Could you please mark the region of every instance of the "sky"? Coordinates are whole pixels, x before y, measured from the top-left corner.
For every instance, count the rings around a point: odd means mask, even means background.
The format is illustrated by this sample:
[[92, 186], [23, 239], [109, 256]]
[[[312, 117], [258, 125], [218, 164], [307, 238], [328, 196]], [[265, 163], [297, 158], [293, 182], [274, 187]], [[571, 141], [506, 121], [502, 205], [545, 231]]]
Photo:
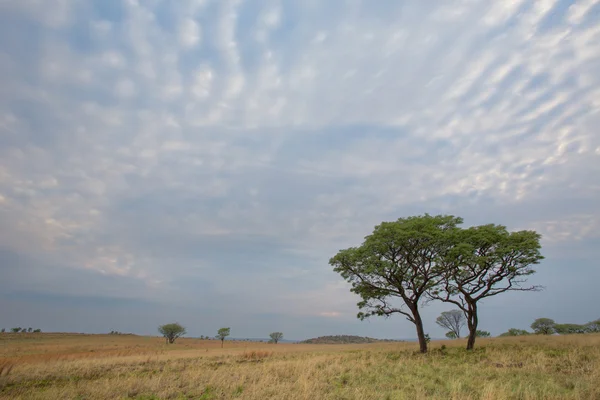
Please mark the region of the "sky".
[[[480, 305], [480, 327], [496, 335], [512, 327], [526, 329], [536, 317], [548, 317], [560, 322], [583, 323], [600, 317], [600, 267], [600, 0], [431, 1], [285, 0], [0, 0], [0, 327], [29, 326], [43, 330], [100, 333], [115, 330], [155, 336], [157, 325], [177, 321], [186, 326], [190, 336], [215, 335], [219, 327], [231, 326], [233, 337], [263, 337], [280, 330], [288, 340], [335, 334], [350, 334], [383, 338], [414, 338], [414, 326], [402, 316], [356, 320], [358, 298], [327, 262], [338, 250], [357, 245], [381, 222], [423, 213], [460, 215], [468, 226], [487, 223], [505, 224], [510, 230], [533, 229], [541, 233], [544, 259], [528, 282], [545, 286], [544, 292], [508, 293], [487, 300]], [[454, 306], [435, 302], [423, 308], [425, 327], [432, 337], [444, 337], [434, 318]]]

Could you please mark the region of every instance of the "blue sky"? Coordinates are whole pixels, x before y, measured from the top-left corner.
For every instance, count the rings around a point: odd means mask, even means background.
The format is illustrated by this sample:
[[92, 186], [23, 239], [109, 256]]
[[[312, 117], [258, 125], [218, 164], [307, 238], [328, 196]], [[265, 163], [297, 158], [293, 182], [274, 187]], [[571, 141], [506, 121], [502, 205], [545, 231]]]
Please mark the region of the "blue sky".
[[[467, 225], [498, 222], [512, 229], [534, 229], [542, 233], [545, 259], [530, 282], [546, 286], [542, 293], [511, 293], [486, 301], [481, 308], [481, 327], [497, 335], [511, 327], [526, 328], [537, 316], [580, 324], [599, 317], [600, 167], [600, 1], [564, 1], [452, 1], [180, 0], [5, 0], [0, 2], [0, 237], [0, 326], [29, 326], [62, 331], [156, 333], [156, 325], [176, 320], [187, 326], [190, 335], [213, 335], [221, 326], [230, 326], [235, 337], [265, 337], [270, 331], [283, 331], [286, 338], [299, 339], [329, 334], [352, 334], [394, 338], [414, 338], [414, 327], [401, 317], [363, 322], [355, 319], [357, 299], [327, 262], [339, 249], [359, 244], [378, 222], [427, 212], [461, 215]], [[444, 333], [433, 321], [451, 305], [433, 303], [424, 309], [426, 330], [436, 338]]]

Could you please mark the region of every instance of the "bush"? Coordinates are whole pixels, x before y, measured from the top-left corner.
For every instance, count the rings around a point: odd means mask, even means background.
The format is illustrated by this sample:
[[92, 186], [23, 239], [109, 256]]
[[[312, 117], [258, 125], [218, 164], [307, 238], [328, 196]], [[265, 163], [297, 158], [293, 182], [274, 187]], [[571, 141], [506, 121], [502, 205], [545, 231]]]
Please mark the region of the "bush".
[[527, 335], [531, 334], [528, 331], [514, 328], [511, 328], [506, 332], [499, 335], [500, 337], [513, 336], [521, 336]]

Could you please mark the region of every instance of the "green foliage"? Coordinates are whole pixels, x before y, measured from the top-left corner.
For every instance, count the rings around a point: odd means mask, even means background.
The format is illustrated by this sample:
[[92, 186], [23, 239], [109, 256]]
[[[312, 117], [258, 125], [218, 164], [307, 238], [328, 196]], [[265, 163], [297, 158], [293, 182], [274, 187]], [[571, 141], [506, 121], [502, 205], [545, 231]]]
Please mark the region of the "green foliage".
[[337, 335], [333, 336], [323, 336], [315, 338], [308, 339], [299, 343], [306, 344], [345, 344], [374, 343], [382, 341], [382, 340], [372, 338], [368, 337], [363, 337], [352, 335]]
[[528, 331], [515, 328], [512, 328], [508, 330], [508, 331], [501, 334], [499, 336], [503, 337], [510, 336], [519, 336], [530, 335], [530, 331], [529, 333]]
[[40, 329], [34, 329], [34, 331], [32, 332], [36, 333], [40, 333], [43, 331]]
[[274, 332], [270, 334], [271, 341], [276, 344], [283, 338], [283, 333], [281, 332]]
[[554, 320], [547, 318], [537, 318], [531, 325], [531, 329], [537, 334], [551, 335], [551, 334], [555, 333], [555, 328], [556, 324]]
[[230, 328], [228, 327], [226, 328], [220, 328], [217, 333], [216, 338], [220, 339], [222, 343], [222, 348], [226, 337], [230, 335]]
[[241, 396], [243, 394], [244, 388], [242, 385], [238, 385], [235, 390], [233, 394], [236, 397]]
[[531, 267], [544, 259], [541, 254], [540, 235], [534, 231], [509, 232], [503, 225], [490, 224], [463, 229], [458, 226], [463, 223], [461, 218], [447, 215], [430, 216], [426, 214], [422, 216], [401, 218], [393, 222], [384, 222], [377, 226], [359, 247], [352, 247], [338, 252], [330, 261], [333, 269], [352, 285], [351, 291], [360, 296], [358, 319], [363, 319], [372, 316], [388, 317], [396, 313], [401, 314], [415, 324], [422, 353], [427, 349], [419, 307], [425, 300], [436, 299], [455, 304], [466, 315], [469, 328], [468, 350], [473, 348], [477, 334], [478, 314], [477, 305], [480, 300], [509, 291], [526, 291], [541, 290], [539, 286], [523, 287], [526, 277], [536, 272]]
[[211, 386], [207, 386], [200, 397], [199, 396], [199, 400], [210, 400], [215, 398], [215, 389]]
[[554, 327], [554, 331], [559, 334], [580, 334], [589, 333], [589, 331], [586, 325], [572, 324], [569, 323], [565, 324], [555, 324]]
[[486, 338], [491, 336], [490, 332], [482, 330], [477, 330], [476, 332], [476, 336], [479, 337]]
[[592, 321], [588, 323], [585, 325], [588, 332], [591, 333], [596, 333], [600, 332], [600, 319], [597, 320], [593, 321]]
[[449, 339], [457, 339], [458, 337], [454, 331], [450, 331], [445, 334], [445, 336]]
[[4, 328], [2, 328], [0, 332], [1, 333], [5, 333], [6, 329]]
[[465, 318], [464, 313], [460, 310], [453, 310], [449, 311], [442, 312], [440, 316], [436, 320], [436, 322], [439, 326], [449, 330], [454, 333], [455, 338], [460, 338], [460, 333], [461, 329], [465, 324]]
[[525, 278], [535, 272], [531, 267], [542, 260], [540, 240], [541, 236], [534, 231], [526, 231], [510, 232], [502, 225], [490, 224], [454, 230], [453, 245], [443, 259], [445, 269], [444, 282], [429, 293], [432, 298], [455, 304], [466, 314], [469, 328], [468, 350], [474, 347], [478, 322], [478, 314], [477, 303], [483, 299], [509, 291], [532, 291], [542, 289], [537, 286], [524, 287]]
[[[392, 222], [383, 222], [375, 228], [372, 234], [366, 237], [362, 245], [339, 251], [329, 262], [340, 275], [353, 286], [351, 290], [363, 299], [358, 304], [360, 311], [357, 318], [363, 319], [373, 316], [383, 316], [388, 317], [397, 313], [403, 315], [415, 325], [422, 353], [428, 350], [418, 305], [426, 299], [427, 293], [438, 285], [444, 273], [444, 269], [440, 266], [441, 257], [448, 252], [452, 242], [452, 233], [463, 219], [452, 216], [432, 216], [426, 215], [402, 218]], [[400, 307], [393, 304], [397, 299], [401, 302]]]
[[11, 328], [11, 332], [15, 333], [19, 333], [21, 330], [21, 328], [19, 327], [13, 327], [15, 328]]
[[160, 326], [158, 328], [159, 333], [165, 338], [167, 343], [172, 344], [174, 343], [176, 339], [186, 334], [186, 329], [178, 323], [172, 323]]

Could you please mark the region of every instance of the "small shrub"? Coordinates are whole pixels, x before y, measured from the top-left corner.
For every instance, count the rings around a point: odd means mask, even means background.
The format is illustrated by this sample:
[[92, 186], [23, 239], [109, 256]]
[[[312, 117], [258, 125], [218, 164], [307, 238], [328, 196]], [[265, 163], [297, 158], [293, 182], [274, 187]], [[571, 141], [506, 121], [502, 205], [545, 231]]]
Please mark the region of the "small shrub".
[[237, 386], [234, 392], [234, 396], [240, 396], [243, 392], [243, 387], [244, 386], [241, 385]]
[[207, 386], [200, 397], [199, 396], [199, 400], [210, 400], [215, 398], [214, 394], [214, 390], [212, 386]]

